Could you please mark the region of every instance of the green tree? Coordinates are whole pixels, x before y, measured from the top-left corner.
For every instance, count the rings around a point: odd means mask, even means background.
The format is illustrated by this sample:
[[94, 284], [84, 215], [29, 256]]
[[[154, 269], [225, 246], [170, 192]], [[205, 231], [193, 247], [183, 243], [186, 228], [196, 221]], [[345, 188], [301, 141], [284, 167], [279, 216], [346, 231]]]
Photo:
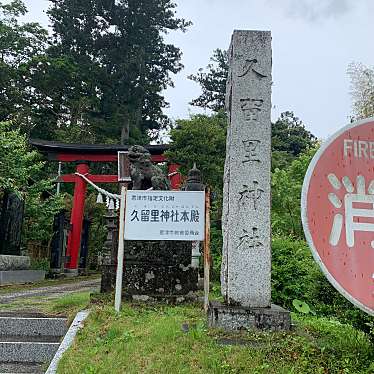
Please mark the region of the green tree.
[[280, 114], [280, 118], [274, 123], [272, 123], [272, 170], [286, 167], [302, 153], [315, 145], [317, 140], [313, 134], [307, 130], [301, 120], [295, 116], [293, 112], [288, 111]]
[[175, 128], [171, 130], [170, 136], [172, 141], [168, 150], [167, 155], [170, 159], [181, 165], [181, 172], [186, 175], [189, 169], [196, 163], [197, 167], [202, 171], [204, 182], [216, 191], [221, 191], [223, 183], [222, 179], [225, 159], [226, 135], [226, 116], [221, 112], [210, 116], [206, 115], [194, 115], [188, 120], [177, 120]]
[[[316, 137], [307, 130], [301, 120], [295, 116], [293, 112], [287, 111], [280, 114], [280, 118], [274, 123], [272, 123], [272, 170], [286, 167], [299, 155], [306, 150], [314, 145], [316, 141]], [[189, 78], [200, 85], [202, 92], [200, 96], [192, 101], [190, 104], [196, 106], [216, 112], [224, 110], [226, 87], [229, 66], [228, 63], [228, 53], [219, 49], [215, 49], [211, 58], [211, 63], [204, 69], [200, 68], [197, 74], [189, 76]]]
[[48, 12], [51, 20], [53, 31], [53, 46], [47, 51], [50, 57], [68, 60], [74, 72], [74, 78], [70, 79], [60, 94], [67, 120], [65, 127], [70, 133], [72, 126], [95, 135], [95, 139], [107, 141], [115, 141], [120, 138], [122, 143], [127, 142], [131, 134], [132, 141], [144, 142], [148, 130], [157, 129], [169, 123], [162, 110], [167, 104], [162, 94], [163, 89], [172, 84], [170, 74], [179, 72], [182, 68], [180, 50], [173, 45], [165, 43], [164, 37], [166, 33], [175, 30], [185, 31], [190, 23], [175, 16], [176, 4], [171, 0], [123, 0], [119, 1], [83, 0], [78, 2], [74, 0], [51, 0], [52, 6]]
[[28, 122], [28, 113], [31, 106], [35, 104], [32, 87], [28, 87], [26, 82], [30, 73], [27, 65], [36, 57], [43, 53], [46, 44], [47, 36], [47, 31], [41, 27], [38, 23], [21, 23], [18, 21], [19, 17], [24, 16], [27, 12], [25, 5], [21, 0], [14, 0], [8, 3], [0, 2], [0, 111], [0, 121], [12, 120], [23, 126], [27, 128]]
[[11, 123], [7, 122], [0, 122], [0, 193], [8, 191], [17, 193], [25, 202], [25, 207], [24, 230], [23, 241], [34, 240], [48, 241], [52, 233], [52, 220], [56, 212], [60, 210], [63, 205], [62, 196], [58, 197], [54, 196], [51, 192], [53, 188], [53, 181], [44, 177], [44, 163], [41, 159], [41, 155], [38, 152], [30, 150], [28, 144], [26, 136], [21, 134], [19, 129], [15, 129]]
[[301, 220], [301, 214], [300, 210], [301, 202], [301, 192], [304, 179], [306, 172], [312, 158], [317, 150], [317, 145], [303, 153], [290, 164], [287, 168], [281, 169], [275, 169], [272, 175], [272, 227], [273, 233], [286, 237], [292, 236], [300, 239], [304, 239], [304, 235]]
[[206, 115], [194, 115], [190, 119], [177, 121], [176, 126], [171, 132], [171, 141], [170, 148], [167, 153], [168, 158], [181, 165], [181, 171], [185, 176], [195, 163], [202, 173], [203, 182], [210, 187], [213, 193], [211, 216], [211, 248], [213, 259], [213, 277], [218, 279], [220, 270], [222, 243], [221, 223], [222, 205], [223, 174], [226, 152], [226, 134], [227, 122], [226, 115], [221, 111], [210, 116]]
[[357, 120], [362, 119], [369, 117], [374, 116], [374, 67], [368, 67], [360, 63], [351, 63], [348, 68], [348, 74], [350, 78], [351, 82], [351, 94], [353, 102], [353, 120]]
[[200, 68], [197, 74], [187, 77], [201, 86], [202, 92], [199, 97], [191, 101], [191, 105], [204, 108], [205, 109], [210, 109], [216, 112], [225, 109], [225, 99], [226, 85], [228, 73], [228, 55], [227, 51], [219, 49], [213, 50], [213, 55], [211, 58], [211, 63], [206, 67], [206, 71], [202, 68]]

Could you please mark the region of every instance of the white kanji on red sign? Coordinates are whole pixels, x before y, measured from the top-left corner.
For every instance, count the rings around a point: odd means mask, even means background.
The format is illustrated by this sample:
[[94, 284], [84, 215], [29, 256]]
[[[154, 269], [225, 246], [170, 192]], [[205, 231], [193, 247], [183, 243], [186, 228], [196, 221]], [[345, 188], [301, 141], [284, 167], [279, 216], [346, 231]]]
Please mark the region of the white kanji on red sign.
[[302, 196], [302, 218], [305, 235], [315, 259], [328, 279], [340, 293], [357, 306], [369, 314], [374, 315], [374, 118], [351, 124], [340, 130], [322, 145], [311, 162], [304, 181]]

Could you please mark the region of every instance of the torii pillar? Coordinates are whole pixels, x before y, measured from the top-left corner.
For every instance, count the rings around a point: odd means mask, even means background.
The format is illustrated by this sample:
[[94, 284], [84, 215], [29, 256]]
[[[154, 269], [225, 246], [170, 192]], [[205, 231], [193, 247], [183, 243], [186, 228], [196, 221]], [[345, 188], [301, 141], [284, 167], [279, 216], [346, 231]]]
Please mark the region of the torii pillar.
[[[81, 242], [81, 237], [84, 214], [85, 197], [87, 189], [87, 182], [82, 178], [77, 177], [75, 182], [74, 195], [70, 222], [71, 224], [71, 229], [68, 237], [67, 250], [66, 256], [68, 260], [65, 265], [65, 272], [67, 276], [74, 276], [78, 275], [78, 265]], [[77, 161], [76, 172], [85, 175], [89, 173], [89, 166], [87, 161]]]

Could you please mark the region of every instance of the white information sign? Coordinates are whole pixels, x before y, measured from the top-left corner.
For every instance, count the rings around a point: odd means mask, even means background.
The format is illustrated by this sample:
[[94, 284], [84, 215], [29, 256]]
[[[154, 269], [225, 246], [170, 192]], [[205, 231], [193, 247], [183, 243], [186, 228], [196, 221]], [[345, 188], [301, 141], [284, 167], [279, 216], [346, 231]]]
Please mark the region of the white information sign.
[[125, 240], [169, 240], [192, 241], [204, 241], [205, 215], [205, 191], [151, 191], [129, 190], [126, 196], [125, 227], [124, 234]]

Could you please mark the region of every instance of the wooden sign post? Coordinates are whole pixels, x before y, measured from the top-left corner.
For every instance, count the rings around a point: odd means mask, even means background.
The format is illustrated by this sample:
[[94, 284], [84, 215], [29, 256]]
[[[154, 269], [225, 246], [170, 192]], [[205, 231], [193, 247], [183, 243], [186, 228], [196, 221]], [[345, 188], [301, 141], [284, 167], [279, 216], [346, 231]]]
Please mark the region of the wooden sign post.
[[209, 294], [210, 272], [210, 265], [211, 261], [210, 250], [210, 190], [208, 187], [205, 197], [205, 229], [204, 252], [204, 309], [206, 313], [208, 311], [209, 303]]

